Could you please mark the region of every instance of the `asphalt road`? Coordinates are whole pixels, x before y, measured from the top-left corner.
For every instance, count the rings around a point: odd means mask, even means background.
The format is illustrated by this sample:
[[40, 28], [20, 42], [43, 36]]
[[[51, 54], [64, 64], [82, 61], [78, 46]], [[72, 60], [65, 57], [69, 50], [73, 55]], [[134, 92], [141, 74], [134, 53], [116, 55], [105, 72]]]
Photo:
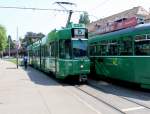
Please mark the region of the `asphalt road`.
[[26, 70], [20, 66], [18, 70], [15, 64], [11, 63], [12, 62], [4, 61], [0, 60], [0, 114], [150, 114], [150, 109], [146, 107], [150, 107], [150, 93], [139, 91], [141, 90], [136, 90], [125, 88], [105, 82], [101, 81], [89, 81], [97, 88], [87, 85], [82, 85], [74, 86], [66, 84], [61, 84], [56, 81], [45, 74], [37, 70], [30, 67]]
[[97, 114], [97, 113], [101, 114], [101, 112], [96, 112], [93, 108], [89, 108], [89, 105], [81, 101], [76, 97], [74, 96], [67, 90], [62, 86], [58, 83], [50, 78], [44, 74], [32, 68], [28, 68], [27, 70], [21, 69], [23, 68], [16, 69], [16, 65], [10, 62], [0, 60], [0, 114]]

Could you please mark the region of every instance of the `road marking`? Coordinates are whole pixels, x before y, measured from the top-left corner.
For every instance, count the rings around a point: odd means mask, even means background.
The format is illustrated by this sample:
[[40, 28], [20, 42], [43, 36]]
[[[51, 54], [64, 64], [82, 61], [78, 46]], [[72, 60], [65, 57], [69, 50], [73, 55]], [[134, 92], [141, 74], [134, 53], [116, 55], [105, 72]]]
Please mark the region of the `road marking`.
[[122, 109], [123, 112], [131, 111], [141, 109], [145, 108], [141, 106], [140, 107], [136, 107], [130, 108]]

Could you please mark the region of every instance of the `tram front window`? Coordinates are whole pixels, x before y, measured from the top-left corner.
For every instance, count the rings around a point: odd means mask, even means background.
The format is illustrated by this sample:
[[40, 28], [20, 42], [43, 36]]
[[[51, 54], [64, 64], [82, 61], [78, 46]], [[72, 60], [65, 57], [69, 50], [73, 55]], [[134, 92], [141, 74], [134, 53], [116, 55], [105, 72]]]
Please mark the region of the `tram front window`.
[[87, 56], [87, 39], [74, 39], [72, 40], [73, 48], [73, 56], [76, 57], [83, 57]]

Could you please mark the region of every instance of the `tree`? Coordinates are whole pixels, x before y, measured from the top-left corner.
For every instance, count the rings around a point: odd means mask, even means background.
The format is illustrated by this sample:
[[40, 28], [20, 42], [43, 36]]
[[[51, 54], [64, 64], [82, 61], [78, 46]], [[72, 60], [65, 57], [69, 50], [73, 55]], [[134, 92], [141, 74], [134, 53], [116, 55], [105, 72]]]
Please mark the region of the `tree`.
[[7, 44], [7, 48], [9, 48], [9, 42], [10, 44], [10, 49], [14, 49], [15, 48], [15, 44], [12, 40], [12, 39], [10, 35], [8, 35]]
[[87, 12], [84, 12], [84, 13], [80, 15], [79, 23], [85, 24], [86, 25], [90, 23], [90, 21], [89, 16]]
[[24, 35], [26, 36], [22, 39], [21, 37], [20, 40], [21, 44], [21, 48], [19, 53], [22, 55], [25, 54], [27, 50], [27, 46], [28, 46], [39, 40], [45, 36], [43, 33], [36, 33], [32, 32], [28, 32]]
[[27, 32], [24, 39], [23, 40], [23, 41], [26, 45], [27, 46], [37, 41], [45, 36], [44, 34], [40, 33]]
[[1, 25], [0, 26], [0, 52], [4, 51], [5, 47], [6, 49], [7, 43], [7, 39], [6, 32], [5, 28]]

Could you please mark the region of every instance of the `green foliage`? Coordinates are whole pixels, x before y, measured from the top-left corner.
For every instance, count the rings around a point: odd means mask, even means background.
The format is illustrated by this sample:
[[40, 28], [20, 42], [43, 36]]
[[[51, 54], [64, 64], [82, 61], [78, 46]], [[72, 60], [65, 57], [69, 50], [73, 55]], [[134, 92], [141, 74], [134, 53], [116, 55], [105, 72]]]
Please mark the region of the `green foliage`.
[[15, 44], [12, 40], [11, 36], [9, 34], [8, 36], [7, 43], [7, 47], [5, 48], [9, 49], [9, 42], [10, 44], [10, 49], [14, 49], [15, 48]]
[[6, 32], [5, 28], [1, 25], [0, 26], [0, 51], [2, 51], [6, 48], [7, 44], [7, 39]]
[[27, 32], [22, 42], [26, 45], [26, 47], [31, 44], [32, 44], [45, 36], [43, 33], [37, 33], [31, 32]]
[[86, 25], [90, 23], [90, 21], [89, 16], [87, 12], [84, 12], [84, 13], [80, 15], [79, 23], [84, 24]]
[[21, 45], [21, 49], [19, 50], [19, 54], [22, 55], [24, 55], [27, 51], [27, 47], [35, 42], [39, 40], [45, 36], [43, 33], [37, 33], [31, 32], [27, 32], [25, 36], [23, 37], [25, 38], [19, 38]]

